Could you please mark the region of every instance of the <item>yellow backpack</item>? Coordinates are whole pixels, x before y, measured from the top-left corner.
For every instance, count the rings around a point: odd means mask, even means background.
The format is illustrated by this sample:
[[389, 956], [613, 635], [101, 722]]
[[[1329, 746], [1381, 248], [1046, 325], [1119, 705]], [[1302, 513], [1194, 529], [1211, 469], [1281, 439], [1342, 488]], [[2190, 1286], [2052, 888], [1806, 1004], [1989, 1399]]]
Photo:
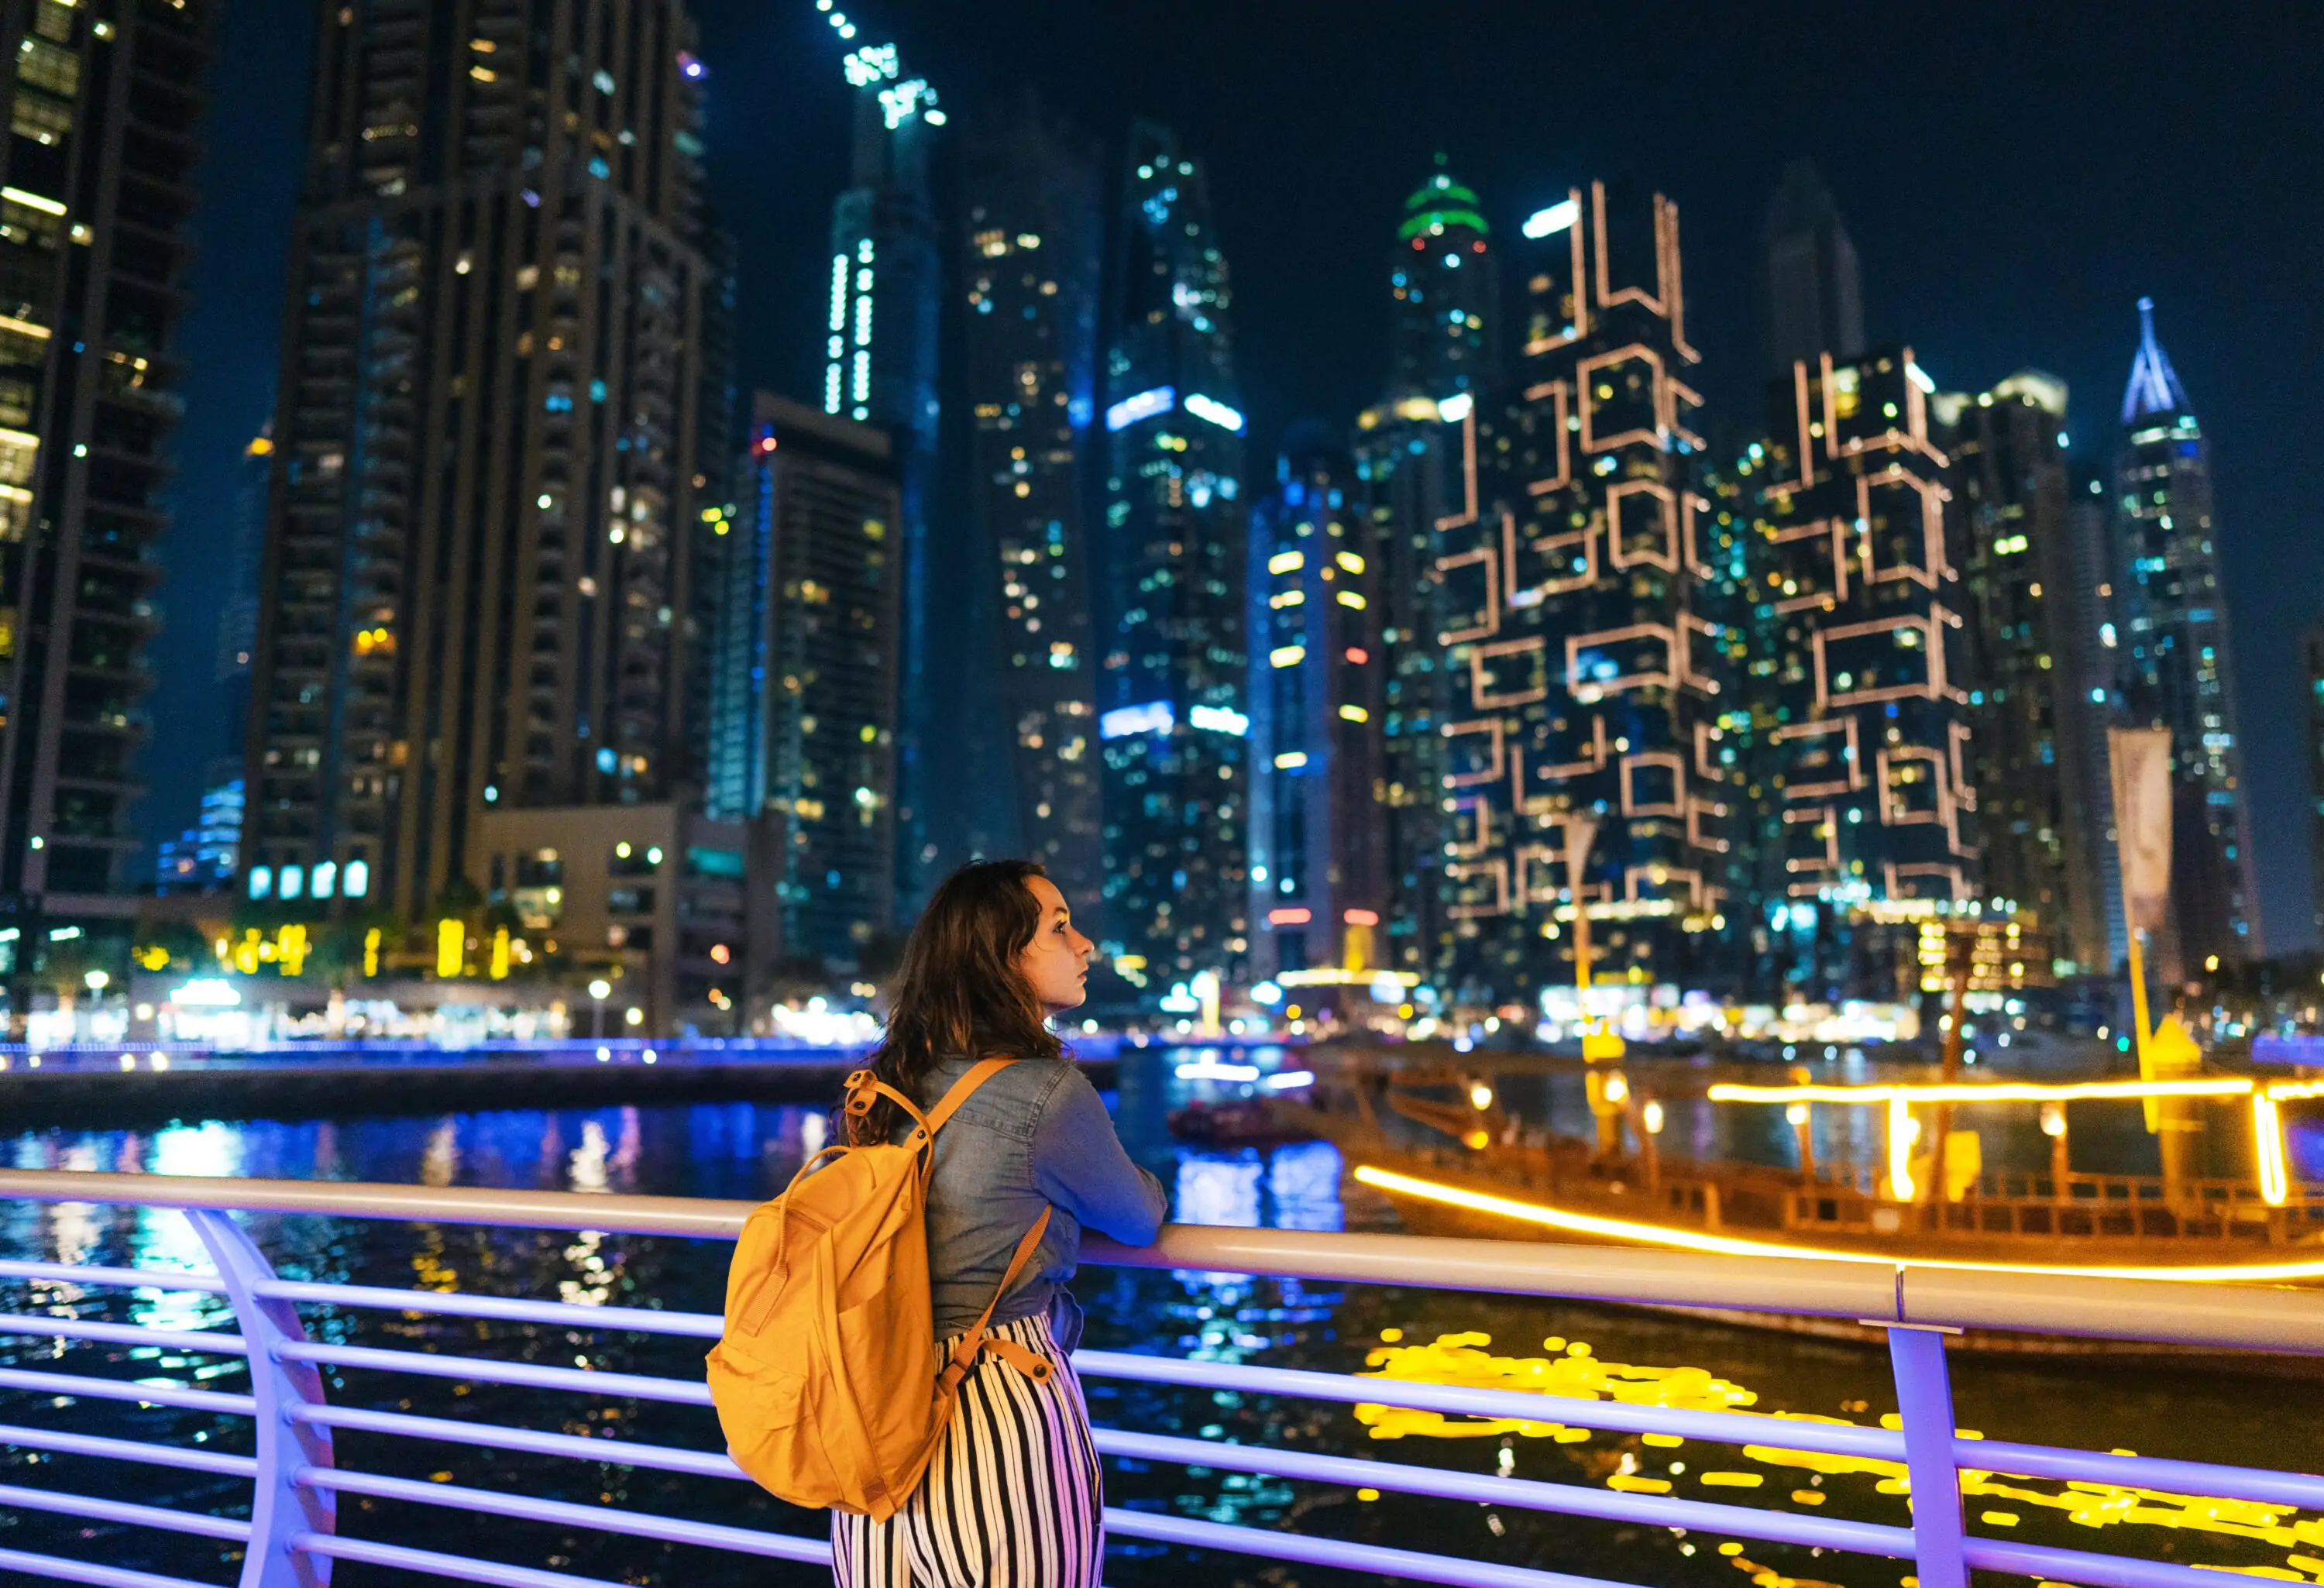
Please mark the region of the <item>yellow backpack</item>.
[[909, 1114], [917, 1127], [902, 1143], [830, 1147], [808, 1160], [781, 1196], [754, 1211], [742, 1230], [729, 1274], [724, 1336], [707, 1357], [707, 1383], [733, 1460], [765, 1489], [792, 1504], [890, 1518], [915, 1490], [947, 1426], [959, 1385], [982, 1352], [991, 1352], [1040, 1383], [1055, 1371], [1049, 1361], [1009, 1340], [987, 1336], [991, 1314], [1037, 1250], [1050, 1218], [1046, 1208], [1017, 1248], [991, 1304], [942, 1362], [935, 1336], [924, 1211], [935, 1134], [979, 1086], [1014, 1059], [1000, 1057], [979, 1061], [927, 1113], [864, 1069], [848, 1076], [846, 1113], [861, 1120], [883, 1095]]

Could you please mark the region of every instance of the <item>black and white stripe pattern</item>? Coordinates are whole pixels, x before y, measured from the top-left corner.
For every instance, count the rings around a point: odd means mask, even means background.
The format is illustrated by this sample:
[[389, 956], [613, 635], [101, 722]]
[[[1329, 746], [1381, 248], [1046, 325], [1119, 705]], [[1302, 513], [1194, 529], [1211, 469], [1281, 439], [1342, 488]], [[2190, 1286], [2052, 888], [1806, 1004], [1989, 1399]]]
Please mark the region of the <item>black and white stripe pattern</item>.
[[990, 1330], [1057, 1362], [1058, 1371], [1043, 1385], [990, 1354], [964, 1379], [947, 1434], [919, 1487], [895, 1518], [882, 1524], [859, 1514], [833, 1513], [834, 1572], [838, 1588], [1099, 1588], [1103, 1546], [1100, 1466], [1078, 1379], [1053, 1339], [1047, 1316], [1036, 1315]]

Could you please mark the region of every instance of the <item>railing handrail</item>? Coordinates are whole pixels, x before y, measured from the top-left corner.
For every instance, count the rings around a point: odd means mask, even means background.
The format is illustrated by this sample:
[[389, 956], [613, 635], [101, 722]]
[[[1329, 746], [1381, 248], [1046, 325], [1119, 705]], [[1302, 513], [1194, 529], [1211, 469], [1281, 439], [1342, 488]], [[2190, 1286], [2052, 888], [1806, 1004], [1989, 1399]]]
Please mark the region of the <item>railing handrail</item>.
[[[1093, 1237], [1084, 1242], [1082, 1260], [1093, 1264], [1224, 1272], [1806, 1316], [1941, 1329], [1965, 1328], [2147, 1341], [2201, 1348], [2324, 1354], [2324, 1291], [2249, 1285], [1976, 1270], [1906, 1259], [1727, 1256], [1526, 1240], [1495, 1240], [1171, 1224], [1153, 1248], [1130, 1248]], [[733, 1240], [757, 1203], [702, 1198], [50, 1170], [0, 1170], [0, 1201], [78, 1202]]]

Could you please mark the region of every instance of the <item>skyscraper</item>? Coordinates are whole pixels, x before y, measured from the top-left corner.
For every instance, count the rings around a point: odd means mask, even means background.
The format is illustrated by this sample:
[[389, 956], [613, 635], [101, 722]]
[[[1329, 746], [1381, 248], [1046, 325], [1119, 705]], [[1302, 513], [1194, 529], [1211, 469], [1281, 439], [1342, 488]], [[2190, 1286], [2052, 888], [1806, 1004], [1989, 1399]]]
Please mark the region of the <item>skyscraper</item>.
[[23, 912], [128, 913], [97, 897], [128, 891], [136, 753], [149, 729], [139, 702], [152, 683], [143, 651], [157, 624], [151, 548], [168, 530], [169, 441], [181, 411], [173, 337], [184, 298], [199, 129], [217, 7], [209, 2], [104, 9], [43, 2], [11, 8], [5, 94], [14, 135], [0, 152], [0, 893]]
[[1489, 248], [1490, 231], [1475, 192], [1451, 176], [1440, 153], [1433, 175], [1406, 198], [1388, 265], [1393, 306], [1389, 401], [1418, 396], [1439, 400], [1464, 392], [1481, 395], [1498, 383], [1501, 309], [1497, 257]]
[[962, 603], [945, 595], [968, 569], [950, 567], [933, 525], [940, 412], [937, 376], [941, 271], [938, 226], [928, 185], [935, 132], [947, 118], [927, 79], [907, 77], [896, 45], [862, 47], [845, 58], [846, 80], [855, 91], [852, 183], [836, 199], [833, 217], [823, 409], [826, 414], [881, 426], [893, 434], [902, 494], [897, 547], [902, 575], [902, 692], [896, 832], [899, 847], [898, 883], [907, 909], [955, 838], [960, 790], [939, 772], [959, 762], [961, 669], [940, 660], [964, 654], [969, 638]]
[[1952, 461], [1931, 437], [1929, 405], [1934, 384], [1904, 347], [1847, 361], [1802, 361], [1772, 389], [1774, 440], [1758, 493], [1763, 555], [1754, 568], [1752, 622], [1766, 643], [1754, 646], [1752, 697], [1766, 817], [1761, 877], [1779, 956], [1810, 1002], [1901, 995], [1917, 987], [1918, 920], [1979, 896], [1975, 818], [1981, 799], [1971, 752], [1959, 522], [1945, 479]]
[[1769, 373], [1784, 376], [1803, 359], [1812, 366], [1822, 354], [1846, 364], [1864, 349], [1865, 337], [1858, 263], [1855, 249], [1833, 198], [1811, 162], [1799, 158], [1789, 162], [1764, 219], [1762, 237], [1762, 271]]
[[2067, 455], [2067, 387], [2052, 377], [2027, 370], [1974, 397], [1941, 399], [1950, 416], [1946, 439], [1962, 523], [1964, 568], [1961, 591], [1969, 675], [1972, 781], [1979, 790], [1982, 891], [2036, 916], [2054, 957], [2098, 974], [2111, 970], [2103, 878], [2113, 862], [2105, 836], [2107, 766], [2102, 725], [2109, 713], [2100, 670], [2098, 627], [2090, 619], [2078, 571], [2093, 561], [2076, 542], [2089, 519], [2075, 513]]
[[1337, 970], [1360, 980], [1384, 965], [1380, 928], [1388, 890], [1381, 730], [1385, 715], [1379, 633], [1381, 568], [1365, 549], [1371, 538], [1349, 494], [1350, 461], [1327, 427], [1306, 420], [1286, 434], [1275, 489], [1252, 505], [1248, 572], [1250, 674], [1249, 699], [1251, 976]]
[[991, 559], [976, 571], [999, 612], [994, 648], [1018, 852], [1040, 861], [1074, 907], [1093, 914], [1101, 889], [1100, 799], [1084, 456], [1095, 405], [1097, 304], [1102, 225], [1099, 171], [1086, 141], [1027, 97], [965, 127], [960, 179], [964, 390], [973, 413], [970, 495], [978, 554]]
[[2227, 612], [2219, 574], [2207, 440], [2183, 389], [2154, 335], [2152, 300], [2141, 299], [2141, 339], [2124, 400], [2113, 468], [2119, 586], [2125, 624], [2126, 714], [2135, 721], [2169, 728], [2172, 735], [2174, 808], [2171, 918], [2158, 956], [2165, 981], [2201, 974], [2212, 956], [2227, 965], [2262, 956], [2247, 786], [2244, 782]]
[[760, 393], [743, 475], [744, 508], [733, 533], [750, 551], [752, 669], [765, 679], [746, 721], [753, 786], [743, 802], [754, 811], [770, 805], [782, 815], [785, 833], [775, 881], [785, 953], [852, 965], [864, 945], [890, 928], [896, 912], [895, 819], [902, 572], [899, 530], [901, 491], [890, 431]]
[[1106, 878], [1100, 944], [1132, 983], [1170, 985], [1198, 971], [1229, 971], [1247, 947], [1245, 718], [1243, 419], [1232, 355], [1230, 272], [1213, 230], [1204, 171], [1170, 129], [1140, 120], [1130, 131], [1116, 243], [1116, 291], [1107, 358], [1107, 466], [1098, 682]]
[[480, 888], [470, 837], [488, 811], [672, 801], [689, 762], [686, 638], [706, 442], [722, 443], [726, 416], [704, 413], [698, 353], [717, 272], [705, 259], [691, 26], [678, 0], [616, 5], [494, 0], [467, 11], [382, 0], [366, 7], [319, 6], [306, 170], [294, 230], [275, 438], [278, 469], [261, 580], [263, 594], [253, 680], [245, 874], [251, 892], [332, 910], [338, 898], [375, 899], [407, 918]]
[[1451, 677], [1443, 777], [1451, 959], [1463, 994], [1528, 998], [1546, 982], [1572, 983], [1572, 910], [1586, 906], [1592, 920], [1593, 980], [1699, 983], [1715, 971], [1729, 894], [1729, 820], [1740, 794], [1725, 741], [1731, 637], [1707, 612], [1715, 572], [1702, 554], [1698, 397], [1683, 375], [1700, 357], [1687, 340], [1677, 208], [1661, 195], [1627, 195], [1593, 182], [1530, 217], [1513, 264], [1525, 282], [1522, 379], [1507, 404], [1439, 407], [1460, 425], [1463, 509], [1442, 521], [1436, 569], [1443, 582], [1441, 642]]

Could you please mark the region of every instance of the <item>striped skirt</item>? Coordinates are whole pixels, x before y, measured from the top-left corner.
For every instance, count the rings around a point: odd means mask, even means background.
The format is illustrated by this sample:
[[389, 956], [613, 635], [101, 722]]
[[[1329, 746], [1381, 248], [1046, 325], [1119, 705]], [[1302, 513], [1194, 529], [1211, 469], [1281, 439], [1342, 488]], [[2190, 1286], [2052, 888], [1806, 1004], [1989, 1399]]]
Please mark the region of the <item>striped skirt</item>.
[[945, 1443], [936, 1450], [922, 1482], [900, 1511], [882, 1524], [859, 1514], [833, 1513], [834, 1574], [838, 1588], [1099, 1588], [1103, 1547], [1100, 1465], [1079, 1381], [1052, 1336], [1047, 1316], [1036, 1315], [991, 1330], [1058, 1362], [1059, 1371], [1041, 1385], [996, 1358], [985, 1355], [963, 1383]]

